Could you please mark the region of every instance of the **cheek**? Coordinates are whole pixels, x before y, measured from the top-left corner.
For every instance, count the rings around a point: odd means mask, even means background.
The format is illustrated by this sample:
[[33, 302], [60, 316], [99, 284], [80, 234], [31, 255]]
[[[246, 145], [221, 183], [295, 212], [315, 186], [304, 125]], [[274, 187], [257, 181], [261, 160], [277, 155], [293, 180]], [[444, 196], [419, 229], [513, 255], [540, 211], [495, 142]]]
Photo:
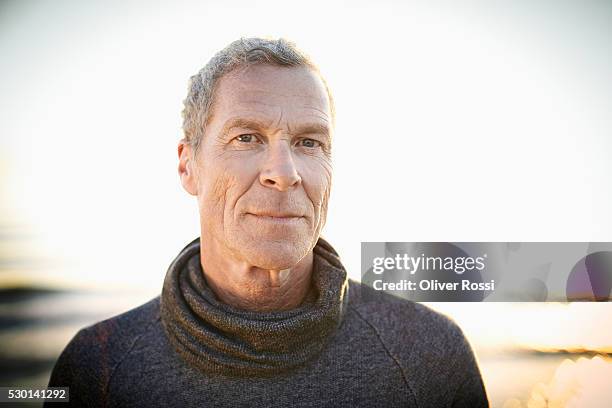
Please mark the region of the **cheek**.
[[232, 184], [232, 180], [230, 176], [225, 174], [222, 174], [215, 178], [205, 177], [200, 186], [200, 194], [199, 201], [201, 217], [205, 219], [209, 222], [216, 220], [223, 215], [227, 191], [226, 188]]
[[202, 177], [200, 187], [201, 196], [200, 201], [201, 212], [203, 216], [214, 218], [218, 220], [223, 217], [232, 215], [237, 201], [248, 188], [253, 179], [253, 175], [248, 171], [252, 166], [245, 165], [244, 160], [233, 160], [230, 158], [219, 157], [217, 160], [208, 162], [208, 166], [204, 167], [201, 172]]
[[302, 176], [304, 188], [308, 196], [314, 207], [315, 214], [325, 214], [330, 193], [332, 180], [332, 170], [331, 163], [326, 160], [317, 160], [303, 167]]

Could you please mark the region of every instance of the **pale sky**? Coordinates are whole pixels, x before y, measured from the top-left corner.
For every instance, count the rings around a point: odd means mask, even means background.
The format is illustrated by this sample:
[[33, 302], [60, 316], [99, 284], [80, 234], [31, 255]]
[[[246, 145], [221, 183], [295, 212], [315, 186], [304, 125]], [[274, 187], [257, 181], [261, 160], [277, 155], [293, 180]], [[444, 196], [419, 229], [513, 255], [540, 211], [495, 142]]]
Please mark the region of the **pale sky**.
[[489, 2], [362, 2], [310, 1], [296, 4], [279, 1], [156, 2], [4, 1], [0, 7], [0, 180], [2, 236], [23, 238], [2, 244], [5, 255], [31, 261], [29, 268], [8, 261], [0, 273], [0, 285], [15, 281], [159, 290], [168, 265], [181, 248], [199, 234], [196, 200], [181, 189], [176, 169], [176, 145], [181, 136], [181, 110], [188, 80], [216, 51], [240, 36], [282, 36], [294, 41], [317, 61], [334, 94], [338, 115], [334, 153], [334, 182], [325, 237], [337, 248], [352, 277], [359, 279], [360, 243], [366, 241], [612, 241], [612, 164], [612, 81], [612, 7], [601, 2]]

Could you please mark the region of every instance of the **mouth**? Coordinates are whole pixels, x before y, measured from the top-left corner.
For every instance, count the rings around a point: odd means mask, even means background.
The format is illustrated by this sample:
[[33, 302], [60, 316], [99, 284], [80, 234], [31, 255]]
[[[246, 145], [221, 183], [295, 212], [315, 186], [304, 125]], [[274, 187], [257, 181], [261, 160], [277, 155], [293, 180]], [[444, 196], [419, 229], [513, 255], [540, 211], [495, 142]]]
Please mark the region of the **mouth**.
[[298, 221], [304, 217], [300, 215], [292, 213], [273, 213], [269, 212], [253, 213], [248, 212], [247, 215], [253, 216], [261, 220], [270, 222], [279, 223], [289, 223]]

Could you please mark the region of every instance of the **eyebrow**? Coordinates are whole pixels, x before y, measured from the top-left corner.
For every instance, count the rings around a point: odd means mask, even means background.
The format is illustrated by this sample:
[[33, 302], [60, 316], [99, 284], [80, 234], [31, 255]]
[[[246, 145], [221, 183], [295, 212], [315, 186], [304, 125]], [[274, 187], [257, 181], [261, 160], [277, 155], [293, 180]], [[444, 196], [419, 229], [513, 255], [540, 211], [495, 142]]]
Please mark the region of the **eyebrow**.
[[[233, 128], [246, 128], [255, 130], [263, 133], [266, 129], [270, 127], [270, 123], [266, 123], [257, 119], [237, 118], [227, 120], [222, 129], [222, 134], [225, 135]], [[328, 126], [321, 123], [308, 123], [299, 125], [294, 129], [289, 129], [289, 133], [292, 135], [311, 134], [322, 134], [328, 139], [330, 139], [330, 131]]]
[[290, 130], [291, 135], [311, 134], [321, 134], [328, 139], [332, 139], [330, 137], [330, 131], [328, 126], [320, 123], [306, 123], [308, 124], [298, 125], [295, 130]]
[[252, 119], [238, 118], [234, 118], [227, 121], [224, 125], [222, 129], [222, 134], [224, 135], [228, 133], [232, 128], [247, 128], [260, 131], [265, 129], [270, 126], [265, 123], [258, 120]]

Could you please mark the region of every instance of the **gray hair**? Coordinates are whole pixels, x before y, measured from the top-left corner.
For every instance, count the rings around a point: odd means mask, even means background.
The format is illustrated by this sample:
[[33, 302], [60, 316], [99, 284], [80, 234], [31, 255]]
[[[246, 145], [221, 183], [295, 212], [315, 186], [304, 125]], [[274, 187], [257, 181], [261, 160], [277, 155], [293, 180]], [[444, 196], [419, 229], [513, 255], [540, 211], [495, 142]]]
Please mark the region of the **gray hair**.
[[332, 124], [335, 124], [335, 109], [331, 93], [326, 82], [313, 62], [291, 42], [281, 38], [276, 40], [259, 38], [242, 38], [233, 42], [213, 56], [207, 64], [195, 75], [190, 78], [188, 94], [184, 101], [183, 122], [184, 141], [190, 143], [195, 152], [199, 149], [211, 111], [216, 87], [220, 78], [234, 69], [259, 64], [266, 64], [289, 67], [306, 67], [317, 73], [325, 86], [329, 100], [332, 117]]

